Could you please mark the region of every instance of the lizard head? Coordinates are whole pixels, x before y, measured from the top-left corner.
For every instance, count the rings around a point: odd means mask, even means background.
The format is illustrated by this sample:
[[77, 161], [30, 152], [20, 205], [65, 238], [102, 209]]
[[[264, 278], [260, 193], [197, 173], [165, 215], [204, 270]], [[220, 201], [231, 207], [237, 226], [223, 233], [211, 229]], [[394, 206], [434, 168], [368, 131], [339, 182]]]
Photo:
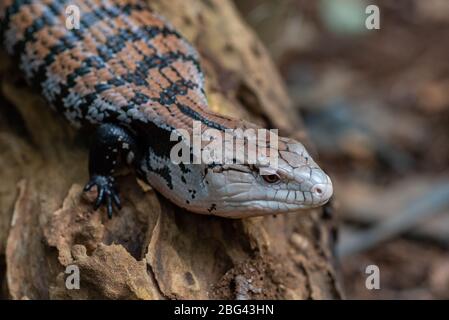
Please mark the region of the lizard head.
[[333, 193], [333, 186], [329, 177], [314, 161], [301, 143], [287, 138], [280, 138], [277, 154], [277, 164], [235, 164], [215, 166], [208, 171], [204, 178], [210, 204], [205, 206], [213, 209], [212, 214], [221, 216], [237, 218], [272, 214], [316, 207], [323, 205], [330, 199]]
[[[160, 192], [179, 206], [193, 212], [214, 215], [231, 218], [241, 218], [255, 216], [270, 215], [321, 206], [329, 200], [333, 193], [333, 187], [330, 178], [320, 168], [311, 157], [301, 143], [289, 138], [280, 138], [276, 137], [277, 144], [273, 145], [269, 143], [264, 156], [259, 156], [258, 151], [255, 161], [249, 161], [250, 149], [248, 139], [237, 137], [243, 144], [247, 143], [244, 149], [244, 161], [236, 161], [235, 152], [228, 158], [226, 150], [222, 153], [222, 161], [194, 163], [175, 163], [170, 160], [164, 164], [164, 160], [153, 157], [154, 153], [150, 152], [146, 163], [155, 169], [147, 171], [147, 180]], [[255, 143], [258, 148], [259, 139], [255, 139]], [[217, 138], [222, 138], [221, 133], [217, 133]], [[189, 144], [186, 149], [191, 149]]]
[[[240, 163], [205, 165], [187, 165], [182, 169], [189, 172], [181, 182], [172, 185], [180, 190], [170, 190], [169, 197], [177, 204], [193, 212], [208, 214], [231, 218], [238, 218], [276, 214], [321, 206], [329, 200], [334, 192], [331, 180], [310, 156], [302, 144], [294, 140], [286, 138], [279, 138], [279, 144], [274, 152], [277, 157], [277, 164], [257, 162], [253, 164]], [[178, 169], [173, 168], [173, 173]]]

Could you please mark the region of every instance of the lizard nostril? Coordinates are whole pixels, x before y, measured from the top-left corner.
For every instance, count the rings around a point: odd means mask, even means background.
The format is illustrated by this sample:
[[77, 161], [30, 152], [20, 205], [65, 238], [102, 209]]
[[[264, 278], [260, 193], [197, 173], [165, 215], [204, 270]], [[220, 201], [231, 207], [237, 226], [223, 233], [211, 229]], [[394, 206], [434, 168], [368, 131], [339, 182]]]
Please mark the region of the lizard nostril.
[[319, 197], [323, 196], [323, 195], [325, 191], [324, 186], [320, 184], [316, 185], [311, 189], [311, 192], [315, 195]]
[[314, 185], [311, 189], [311, 193], [313, 196], [315, 200], [318, 203], [322, 204], [328, 201], [331, 197], [333, 193], [333, 188], [330, 179], [328, 179], [329, 183], [319, 183]]

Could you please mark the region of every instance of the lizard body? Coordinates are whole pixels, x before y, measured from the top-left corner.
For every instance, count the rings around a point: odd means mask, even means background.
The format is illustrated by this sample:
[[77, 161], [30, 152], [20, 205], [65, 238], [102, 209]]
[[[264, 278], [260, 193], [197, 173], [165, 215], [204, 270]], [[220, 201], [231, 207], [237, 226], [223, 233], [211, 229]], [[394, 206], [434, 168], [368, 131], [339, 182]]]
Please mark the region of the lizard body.
[[[278, 213], [325, 204], [332, 195], [332, 184], [329, 178], [310, 157], [302, 144], [289, 138], [279, 138], [276, 150], [269, 150], [278, 156], [278, 167], [257, 164], [238, 163], [232, 158], [230, 166], [227, 162], [208, 164], [174, 163], [171, 159], [171, 152], [176, 143], [186, 141], [186, 136], [176, 134], [177, 139], [171, 139], [173, 133], [183, 129], [192, 138], [195, 122], [200, 122], [204, 130], [215, 129], [223, 138], [227, 129], [258, 128], [253, 124], [209, 111], [203, 85], [204, 80], [196, 50], [163, 18], [153, 12], [142, 2], [135, 0], [4, 0], [0, 3], [0, 35], [8, 53], [18, 58], [20, 67], [29, 83], [38, 85], [47, 102], [74, 126], [97, 126], [89, 158], [90, 180], [85, 189], [97, 187], [98, 195], [95, 207], [106, 205], [110, 217], [113, 203], [121, 207], [113, 176], [121, 158], [135, 168], [138, 175], [175, 204], [194, 212], [236, 218]], [[66, 8], [74, 4], [80, 11], [80, 28], [67, 28]], [[233, 139], [248, 143], [245, 137], [233, 135]]]

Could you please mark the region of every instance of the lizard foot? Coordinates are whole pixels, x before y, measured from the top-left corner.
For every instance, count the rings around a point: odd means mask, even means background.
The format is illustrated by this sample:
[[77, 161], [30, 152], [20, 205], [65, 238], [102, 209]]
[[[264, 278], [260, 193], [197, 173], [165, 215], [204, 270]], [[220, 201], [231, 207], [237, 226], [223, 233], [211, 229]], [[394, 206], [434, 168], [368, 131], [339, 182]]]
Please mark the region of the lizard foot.
[[110, 176], [93, 175], [90, 180], [84, 188], [84, 192], [91, 190], [93, 186], [97, 187], [98, 196], [97, 197], [94, 206], [95, 211], [102, 205], [106, 205], [107, 209], [108, 216], [111, 220], [113, 211], [113, 202], [119, 210], [121, 208], [121, 204], [116, 187], [115, 186], [114, 178]]

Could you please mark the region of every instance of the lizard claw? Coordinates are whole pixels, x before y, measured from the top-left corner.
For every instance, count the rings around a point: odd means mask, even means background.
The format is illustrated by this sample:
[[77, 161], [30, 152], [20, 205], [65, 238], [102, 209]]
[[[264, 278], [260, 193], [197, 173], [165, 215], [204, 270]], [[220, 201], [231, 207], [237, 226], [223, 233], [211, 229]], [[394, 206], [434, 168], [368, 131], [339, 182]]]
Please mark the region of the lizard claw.
[[113, 203], [119, 209], [121, 209], [121, 202], [117, 190], [115, 186], [114, 178], [110, 176], [93, 175], [84, 188], [85, 193], [86, 192], [91, 190], [93, 186], [96, 186], [98, 194], [94, 206], [95, 211], [102, 205], [106, 205], [108, 216], [111, 220], [113, 212]]

